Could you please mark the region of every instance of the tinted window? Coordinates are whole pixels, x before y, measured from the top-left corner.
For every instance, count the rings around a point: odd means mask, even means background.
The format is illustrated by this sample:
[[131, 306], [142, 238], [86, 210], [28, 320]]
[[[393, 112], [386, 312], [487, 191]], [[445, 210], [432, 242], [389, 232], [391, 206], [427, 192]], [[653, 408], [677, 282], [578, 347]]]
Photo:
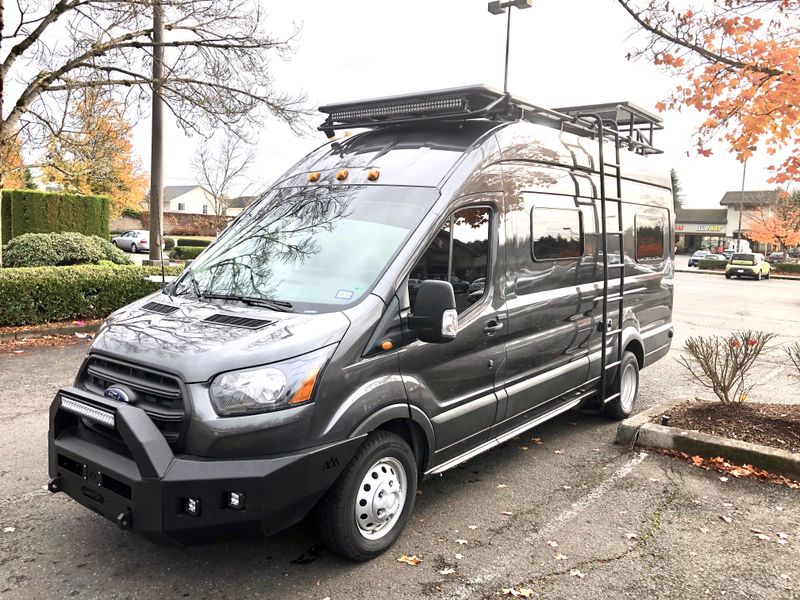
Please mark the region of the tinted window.
[[751, 265], [755, 264], [755, 256], [752, 254], [734, 254], [731, 259], [731, 263], [743, 264], [747, 264]]
[[532, 252], [534, 260], [551, 260], [580, 257], [583, 253], [583, 235], [581, 213], [577, 210], [534, 207], [531, 213], [532, 241]]
[[636, 256], [637, 260], [648, 259], [657, 259], [664, 257], [664, 242], [665, 222], [663, 217], [643, 214], [640, 214], [635, 216], [636, 232]]
[[409, 291], [413, 312], [413, 305], [419, 285], [426, 279], [449, 281], [453, 287], [458, 311], [462, 312], [483, 297], [488, 271], [489, 241], [491, 214], [490, 208], [478, 207], [456, 212], [439, 232], [424, 254], [412, 270], [409, 277]]

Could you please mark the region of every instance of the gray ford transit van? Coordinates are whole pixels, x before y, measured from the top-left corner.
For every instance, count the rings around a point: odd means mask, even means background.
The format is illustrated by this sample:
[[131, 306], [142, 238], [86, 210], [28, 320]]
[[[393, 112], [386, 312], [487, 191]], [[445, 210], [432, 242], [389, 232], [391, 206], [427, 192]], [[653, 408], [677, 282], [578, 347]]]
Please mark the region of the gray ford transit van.
[[633, 411], [641, 370], [668, 353], [672, 336], [673, 268], [673, 213], [669, 174], [653, 164], [653, 132], [661, 127], [659, 118], [628, 103], [547, 110], [483, 85], [322, 107], [325, 133], [351, 128], [363, 132], [330, 141], [300, 161], [240, 216], [166, 289], [113, 313], [102, 325], [72, 386], [59, 390], [50, 412], [49, 451], [50, 491], [64, 493], [122, 527], [153, 537], [194, 544], [221, 534], [280, 531], [314, 512], [323, 541], [346, 558], [364, 561], [390, 548], [409, 520], [419, 478], [449, 469], [571, 408], [621, 419]]

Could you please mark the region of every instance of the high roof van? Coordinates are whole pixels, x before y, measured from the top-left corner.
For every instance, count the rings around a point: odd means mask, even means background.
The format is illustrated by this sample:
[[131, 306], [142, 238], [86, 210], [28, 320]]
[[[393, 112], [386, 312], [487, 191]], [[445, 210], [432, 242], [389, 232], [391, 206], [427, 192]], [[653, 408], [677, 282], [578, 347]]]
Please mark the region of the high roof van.
[[565, 411], [578, 410], [622, 420], [634, 410], [641, 371], [668, 353], [673, 332], [673, 209], [669, 172], [659, 168], [652, 134], [661, 127], [659, 118], [629, 103], [548, 110], [482, 85], [321, 107], [330, 141], [301, 160], [233, 222], [177, 279], [157, 293], [113, 313], [100, 328], [73, 385], [58, 391], [49, 414], [49, 490], [63, 493], [127, 530], [190, 544], [224, 535], [279, 531], [314, 513], [323, 541], [349, 560], [368, 560], [389, 548], [407, 525], [421, 478], [446, 471]]

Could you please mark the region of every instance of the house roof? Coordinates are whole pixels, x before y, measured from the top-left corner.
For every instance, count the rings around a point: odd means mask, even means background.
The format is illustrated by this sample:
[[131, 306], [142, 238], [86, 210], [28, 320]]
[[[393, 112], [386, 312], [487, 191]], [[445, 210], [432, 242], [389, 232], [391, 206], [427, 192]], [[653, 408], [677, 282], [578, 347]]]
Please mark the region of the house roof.
[[182, 195], [202, 187], [199, 183], [194, 185], [178, 186], [164, 186], [164, 201], [168, 202]]
[[[760, 190], [758, 191], [745, 191], [743, 204], [751, 206], [762, 206], [775, 204], [780, 197], [781, 191], [777, 190]], [[742, 191], [727, 191], [719, 203], [724, 206], [738, 206], [742, 198]]]
[[248, 207], [256, 198], [256, 196], [242, 196], [231, 199], [226, 205], [230, 208], [239, 208], [243, 209]]
[[727, 221], [727, 209], [690, 209], [677, 207], [676, 210], [676, 222], [690, 224], [725, 224]]

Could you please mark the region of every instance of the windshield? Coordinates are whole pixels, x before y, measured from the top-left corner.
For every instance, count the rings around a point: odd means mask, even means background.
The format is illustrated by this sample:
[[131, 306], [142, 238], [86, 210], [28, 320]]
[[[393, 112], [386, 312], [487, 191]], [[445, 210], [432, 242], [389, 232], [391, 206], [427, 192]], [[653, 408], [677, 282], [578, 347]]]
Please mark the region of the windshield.
[[437, 190], [425, 187], [353, 186], [282, 188], [269, 192], [236, 220], [187, 270], [177, 283], [174, 293], [190, 293], [210, 297], [227, 296], [246, 299], [279, 301], [292, 310], [311, 312], [334, 309], [357, 300], [368, 291], [437, 199]]
[[694, 257], [703, 257], [708, 255], [710, 253], [706, 251], [696, 251], [693, 256]]
[[734, 254], [731, 259], [731, 262], [737, 264], [742, 264], [751, 265], [755, 264], [755, 256], [751, 254]]

